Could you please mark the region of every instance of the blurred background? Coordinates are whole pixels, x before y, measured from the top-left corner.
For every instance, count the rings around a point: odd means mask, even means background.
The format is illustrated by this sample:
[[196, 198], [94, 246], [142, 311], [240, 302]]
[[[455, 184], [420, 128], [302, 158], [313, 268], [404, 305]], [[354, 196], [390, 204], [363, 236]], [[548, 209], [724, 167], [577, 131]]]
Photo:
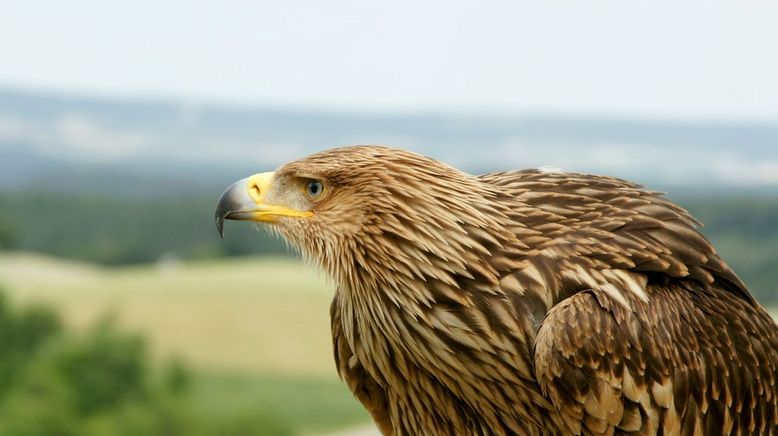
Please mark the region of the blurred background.
[[778, 65], [776, 55], [778, 4], [758, 1], [550, 2], [406, 1], [194, 1], [0, 0], [0, 350], [0, 435], [225, 435], [370, 434], [369, 418], [337, 378], [331, 356], [328, 309], [333, 290], [319, 273], [305, 267], [277, 241], [247, 225], [228, 223], [223, 242], [214, 228], [213, 211], [218, 196], [232, 181], [322, 149], [345, 144], [382, 143], [415, 150], [474, 173], [539, 166], [619, 176], [665, 192], [706, 224], [703, 231], [766, 307], [778, 307]]

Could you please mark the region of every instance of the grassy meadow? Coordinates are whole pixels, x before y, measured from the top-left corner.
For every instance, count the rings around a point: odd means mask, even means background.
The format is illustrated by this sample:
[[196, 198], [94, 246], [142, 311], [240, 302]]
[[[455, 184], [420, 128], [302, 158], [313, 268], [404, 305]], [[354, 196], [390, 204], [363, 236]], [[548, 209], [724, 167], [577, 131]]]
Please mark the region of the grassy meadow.
[[149, 265], [112, 267], [62, 260], [36, 254], [0, 253], [0, 284], [14, 301], [21, 305], [37, 302], [53, 305], [63, 316], [66, 324], [77, 330], [84, 329], [110, 315], [122, 330], [140, 332], [147, 339], [154, 361], [161, 363], [172, 357], [179, 357], [193, 369], [192, 391], [189, 399], [191, 407], [202, 416], [232, 417], [235, 422], [263, 419], [277, 422], [299, 434], [318, 434], [348, 430], [353, 427], [366, 429], [355, 434], [371, 434], [368, 416], [336, 375], [332, 358], [329, 322], [329, 305], [333, 291], [323, 276], [292, 258], [254, 257], [190, 262], [164, 261]]
[[290, 423], [297, 433], [312, 434], [335, 430], [368, 421], [367, 415], [336, 375], [332, 358], [328, 309], [333, 292], [322, 276], [291, 258], [247, 258], [184, 263], [172, 261], [140, 266], [104, 267], [29, 254], [0, 254], [0, 284], [16, 303], [42, 302], [52, 305], [62, 313], [66, 323], [80, 330], [111, 315], [120, 328], [141, 333], [148, 341], [152, 355], [158, 363], [171, 357], [180, 357], [194, 369], [192, 401], [197, 411], [249, 419], [254, 415], [270, 416], [273, 420]]

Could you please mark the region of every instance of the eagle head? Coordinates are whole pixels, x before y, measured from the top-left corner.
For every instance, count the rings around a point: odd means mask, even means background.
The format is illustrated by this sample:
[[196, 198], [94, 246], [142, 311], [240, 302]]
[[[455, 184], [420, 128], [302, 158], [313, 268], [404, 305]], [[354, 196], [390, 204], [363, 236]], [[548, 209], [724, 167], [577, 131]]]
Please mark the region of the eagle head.
[[[436, 160], [404, 150], [380, 146], [353, 146], [327, 150], [284, 165], [273, 172], [257, 174], [238, 181], [228, 188], [219, 200], [215, 215], [217, 227], [221, 233], [225, 219], [254, 221], [266, 224], [301, 252], [306, 259], [324, 268], [337, 283], [347, 288], [388, 280], [408, 283], [432, 280], [452, 281], [464, 269], [476, 268], [475, 272], [488, 282], [496, 280], [489, 267], [477, 268], [484, 254], [501, 234], [514, 239], [514, 235], [504, 230], [498, 220], [502, 215], [495, 207], [494, 199], [498, 194], [472, 176]], [[489, 228], [489, 234], [478, 240], [472, 238], [480, 233]]]
[[266, 224], [301, 252], [303, 256], [326, 269], [337, 281], [357, 264], [362, 270], [378, 264], [384, 267], [395, 264], [397, 268], [410, 268], [413, 262], [424, 262], [429, 255], [439, 251], [439, 238], [453, 241], [447, 249], [456, 248], [456, 239], [447, 234], [461, 230], [464, 221], [471, 221], [473, 225], [487, 227], [488, 216], [476, 207], [490, 195], [474, 177], [435, 160], [404, 150], [380, 146], [354, 146], [327, 150], [284, 165], [273, 172], [260, 173], [237, 181], [224, 192], [218, 202], [215, 215], [217, 229], [222, 233], [225, 220], [253, 221]]

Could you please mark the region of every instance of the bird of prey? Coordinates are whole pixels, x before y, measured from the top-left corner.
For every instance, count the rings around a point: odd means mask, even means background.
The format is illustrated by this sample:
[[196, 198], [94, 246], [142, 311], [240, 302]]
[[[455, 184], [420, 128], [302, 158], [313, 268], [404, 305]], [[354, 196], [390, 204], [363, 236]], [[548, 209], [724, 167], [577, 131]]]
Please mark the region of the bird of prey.
[[435, 160], [404, 150], [377, 146], [356, 146], [327, 150], [236, 182], [224, 192], [217, 205], [216, 222], [221, 233], [225, 218], [265, 223], [331, 276], [338, 287], [330, 309], [335, 362], [339, 373], [385, 435], [681, 434], [685, 435], [778, 434], [778, 326], [697, 229], [699, 223], [681, 208], [655, 193], [618, 178], [530, 169], [473, 176]]

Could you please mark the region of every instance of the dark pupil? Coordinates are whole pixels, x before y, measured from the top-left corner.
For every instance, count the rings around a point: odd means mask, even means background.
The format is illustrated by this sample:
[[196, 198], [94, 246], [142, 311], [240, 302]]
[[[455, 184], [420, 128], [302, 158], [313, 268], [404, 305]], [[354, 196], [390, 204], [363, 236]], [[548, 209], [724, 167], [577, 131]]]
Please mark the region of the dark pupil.
[[322, 189], [322, 186], [320, 182], [310, 182], [308, 185], [308, 191], [309, 195], [314, 196], [319, 195]]

